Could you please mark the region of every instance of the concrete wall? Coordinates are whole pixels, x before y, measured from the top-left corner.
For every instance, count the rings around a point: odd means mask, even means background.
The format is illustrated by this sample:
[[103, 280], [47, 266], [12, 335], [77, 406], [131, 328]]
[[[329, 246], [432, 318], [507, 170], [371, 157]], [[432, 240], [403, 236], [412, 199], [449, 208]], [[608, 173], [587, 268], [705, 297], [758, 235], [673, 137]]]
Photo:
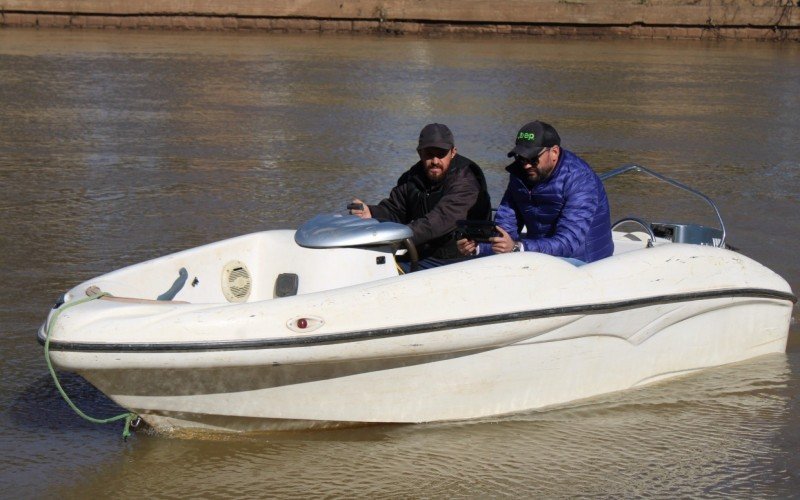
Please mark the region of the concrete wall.
[[497, 2], [482, 0], [125, 0], [0, 0], [0, 26], [95, 28], [229, 30], [244, 29], [283, 32], [358, 32], [433, 35], [447, 34], [654, 38], [722, 38], [800, 41], [800, 1], [784, 0], [508, 0]]

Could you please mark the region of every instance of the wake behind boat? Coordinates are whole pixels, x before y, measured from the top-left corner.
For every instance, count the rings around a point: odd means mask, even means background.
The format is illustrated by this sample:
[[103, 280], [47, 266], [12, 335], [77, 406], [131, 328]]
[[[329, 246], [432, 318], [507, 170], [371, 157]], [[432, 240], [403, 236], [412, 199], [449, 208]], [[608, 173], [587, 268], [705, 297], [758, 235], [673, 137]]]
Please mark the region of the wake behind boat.
[[[119, 404], [134, 412], [156, 429], [190, 428], [237, 430], [308, 428], [368, 422], [425, 422], [476, 418], [530, 410], [638, 386], [698, 370], [785, 350], [794, 297], [787, 281], [754, 260], [725, 247], [725, 230], [690, 224], [650, 223], [636, 217], [622, 220], [613, 228], [614, 256], [581, 266], [543, 254], [526, 252], [497, 255], [402, 275], [395, 264], [395, 255], [403, 249], [414, 259], [411, 231], [404, 225], [349, 216], [323, 215], [297, 229], [260, 232], [209, 244], [121, 269], [82, 283], [67, 292], [47, 318], [60, 314], [48, 331], [48, 320], [38, 333], [41, 344], [49, 334], [50, 357], [58, 368], [78, 373]], [[644, 171], [680, 187], [688, 188], [636, 165], [605, 174], [606, 179], [630, 170]], [[90, 295], [101, 298], [70, 307]]]

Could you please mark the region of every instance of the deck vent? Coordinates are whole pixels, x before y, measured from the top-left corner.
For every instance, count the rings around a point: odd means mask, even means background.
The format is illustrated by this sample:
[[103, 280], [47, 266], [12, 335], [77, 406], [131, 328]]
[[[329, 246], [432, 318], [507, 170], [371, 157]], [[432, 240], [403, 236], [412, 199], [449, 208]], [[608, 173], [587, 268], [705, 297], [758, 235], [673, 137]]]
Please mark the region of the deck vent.
[[222, 278], [222, 290], [225, 297], [229, 302], [246, 302], [251, 292], [252, 285], [250, 273], [245, 265], [239, 261], [230, 261], [223, 267]]

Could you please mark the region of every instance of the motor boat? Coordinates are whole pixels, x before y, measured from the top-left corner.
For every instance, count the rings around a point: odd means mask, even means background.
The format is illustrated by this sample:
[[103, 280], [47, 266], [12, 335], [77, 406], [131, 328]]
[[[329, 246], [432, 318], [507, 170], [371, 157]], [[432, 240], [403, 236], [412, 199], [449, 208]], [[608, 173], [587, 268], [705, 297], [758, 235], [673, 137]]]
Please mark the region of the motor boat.
[[634, 217], [624, 218], [613, 226], [614, 255], [582, 266], [550, 255], [525, 252], [480, 257], [437, 268], [403, 274], [395, 262], [400, 253], [413, 262], [416, 258], [408, 226], [347, 215], [319, 215], [295, 230], [262, 231], [197, 247], [113, 271], [75, 286], [61, 297], [38, 332], [39, 343], [49, 343], [49, 357], [58, 369], [78, 373], [122, 407], [134, 412], [158, 432], [192, 428], [229, 431], [318, 428], [370, 423], [414, 423], [482, 418], [545, 408], [785, 350], [795, 296], [785, 280], [758, 262], [726, 247], [724, 223], [712, 201], [699, 192], [640, 166], [629, 165], [603, 175], [605, 181], [627, 171], [644, 172], [694, 193], [709, 202], [719, 216], [720, 229], [693, 224], [653, 222]]

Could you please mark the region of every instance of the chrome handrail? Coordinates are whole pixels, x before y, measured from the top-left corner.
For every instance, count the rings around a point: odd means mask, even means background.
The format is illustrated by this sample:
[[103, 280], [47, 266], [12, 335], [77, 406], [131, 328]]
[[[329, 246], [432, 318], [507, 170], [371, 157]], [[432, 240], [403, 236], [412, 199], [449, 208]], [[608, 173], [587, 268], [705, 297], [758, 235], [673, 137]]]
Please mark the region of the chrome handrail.
[[644, 220], [640, 218], [632, 217], [626, 217], [615, 222], [611, 227], [612, 231], [617, 227], [626, 223], [633, 222], [638, 224], [648, 233], [649, 239], [647, 243], [647, 248], [652, 248], [655, 244], [655, 235], [652, 229], [651, 225]]
[[600, 179], [605, 182], [606, 180], [630, 171], [643, 172], [667, 183], [691, 193], [706, 201], [714, 210], [719, 221], [722, 234], [720, 242], [717, 246], [724, 248], [726, 236], [726, 231], [724, 223], [720, 213], [715, 203], [710, 198], [696, 190], [679, 182], [664, 176], [637, 164], [627, 164], [600, 175]]

